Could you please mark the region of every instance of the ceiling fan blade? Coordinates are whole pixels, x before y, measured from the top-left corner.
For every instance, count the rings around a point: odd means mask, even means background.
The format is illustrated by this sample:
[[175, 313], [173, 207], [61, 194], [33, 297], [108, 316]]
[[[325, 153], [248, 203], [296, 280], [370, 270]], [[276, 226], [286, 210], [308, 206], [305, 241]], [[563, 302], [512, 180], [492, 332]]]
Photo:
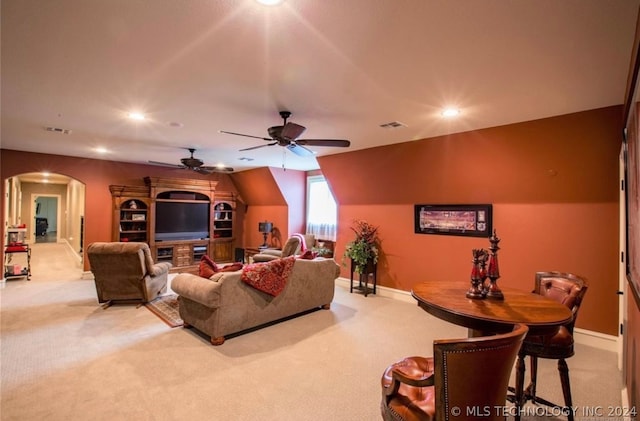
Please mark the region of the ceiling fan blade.
[[229, 173], [234, 171], [234, 169], [230, 167], [207, 166], [206, 166], [202, 167], [200, 167], [210, 172], [216, 172], [225, 173]]
[[284, 125], [281, 133], [281, 137], [289, 141], [297, 139], [307, 128], [294, 123], [289, 122]]
[[245, 151], [252, 150], [264, 147], [276, 145], [278, 144], [278, 142], [274, 142], [269, 144], [256, 146], [242, 149], [238, 150], [241, 151]]
[[206, 168], [202, 167], [195, 167], [190, 169], [194, 170], [192, 171], [199, 173], [207, 175], [212, 173], [212, 171]]
[[299, 145], [295, 143], [292, 143], [288, 145], [287, 144], [286, 148], [295, 154], [299, 156], [304, 157], [315, 156], [314, 152], [307, 148], [303, 146]]
[[151, 160], [147, 162], [151, 164], [157, 165], [174, 168], [182, 169], [186, 168], [185, 166], [181, 165], [167, 163], [155, 161], [151, 161]]
[[259, 139], [268, 141], [272, 141], [274, 139], [270, 138], [262, 137], [244, 134], [220, 130], [219, 133], [228, 134], [246, 137]]
[[334, 147], [349, 147], [351, 142], [347, 140], [331, 139], [300, 139], [295, 142], [299, 145], [321, 146]]

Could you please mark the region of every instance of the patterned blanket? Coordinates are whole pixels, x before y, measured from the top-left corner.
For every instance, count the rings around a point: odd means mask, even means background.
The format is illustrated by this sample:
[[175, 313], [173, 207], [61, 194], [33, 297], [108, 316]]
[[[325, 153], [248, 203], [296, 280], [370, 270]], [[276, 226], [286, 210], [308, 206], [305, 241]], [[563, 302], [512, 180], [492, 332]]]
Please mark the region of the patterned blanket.
[[284, 289], [292, 270], [296, 259], [295, 256], [291, 256], [262, 263], [256, 263], [247, 265], [243, 268], [241, 277], [242, 281], [259, 290], [275, 297]]

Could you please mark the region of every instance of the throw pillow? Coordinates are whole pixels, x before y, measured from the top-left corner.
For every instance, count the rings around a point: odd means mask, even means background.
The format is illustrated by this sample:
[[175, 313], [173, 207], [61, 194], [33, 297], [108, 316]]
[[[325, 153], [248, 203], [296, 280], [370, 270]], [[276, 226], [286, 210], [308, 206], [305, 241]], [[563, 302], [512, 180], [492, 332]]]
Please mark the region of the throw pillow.
[[231, 264], [220, 268], [220, 272], [228, 272], [241, 270], [243, 268], [243, 264], [240, 262], [236, 262]]
[[199, 276], [205, 278], [210, 278], [211, 276], [219, 271], [219, 269], [215, 262], [207, 255], [203, 255], [200, 262], [199, 267]]
[[303, 254], [298, 257], [301, 259], [305, 259], [312, 260], [316, 258], [318, 254], [316, 251], [311, 251], [313, 250], [307, 249]]

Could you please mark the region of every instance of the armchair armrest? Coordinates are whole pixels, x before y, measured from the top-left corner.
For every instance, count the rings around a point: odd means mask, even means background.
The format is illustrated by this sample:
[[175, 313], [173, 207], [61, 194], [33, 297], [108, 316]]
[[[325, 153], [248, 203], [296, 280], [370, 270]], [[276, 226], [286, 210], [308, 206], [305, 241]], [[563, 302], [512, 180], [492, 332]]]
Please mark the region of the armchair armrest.
[[[187, 273], [183, 273], [177, 275], [171, 282], [171, 289], [179, 295], [208, 307], [213, 308], [219, 307], [220, 301], [220, 294], [221, 284], [215, 280], [206, 279], [199, 276]], [[214, 275], [215, 278], [223, 275], [221, 275]]]
[[279, 257], [282, 257], [282, 250], [274, 249], [264, 249], [266, 250], [262, 250], [260, 254], [264, 254], [271, 255]]
[[401, 383], [414, 387], [425, 387], [434, 385], [434, 367], [432, 358], [415, 357], [411, 357], [395, 364], [390, 371], [391, 382], [388, 386], [383, 388], [383, 394], [388, 403], [393, 396], [397, 394]]
[[154, 277], [162, 275], [168, 273], [170, 268], [172, 267], [172, 264], [168, 262], [159, 262], [152, 265], [151, 268], [150, 273], [149, 271], [150, 276]]
[[392, 377], [393, 381], [404, 383], [411, 386], [418, 387], [423, 387], [430, 386], [434, 385], [434, 373], [432, 372], [424, 373], [420, 376], [416, 376], [402, 372], [399, 368], [395, 368], [392, 372]]

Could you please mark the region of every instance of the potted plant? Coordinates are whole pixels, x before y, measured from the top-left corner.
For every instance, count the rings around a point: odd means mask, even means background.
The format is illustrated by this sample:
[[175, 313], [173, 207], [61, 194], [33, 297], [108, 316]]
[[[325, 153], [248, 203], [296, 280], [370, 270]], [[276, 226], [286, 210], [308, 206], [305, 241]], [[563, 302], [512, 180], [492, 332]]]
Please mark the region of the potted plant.
[[359, 274], [365, 273], [368, 265], [377, 263], [379, 255], [377, 230], [378, 228], [363, 220], [355, 220], [351, 229], [356, 234], [356, 238], [352, 242], [348, 243], [343, 255], [343, 262], [346, 266], [344, 259], [350, 258], [354, 265], [354, 271]]

